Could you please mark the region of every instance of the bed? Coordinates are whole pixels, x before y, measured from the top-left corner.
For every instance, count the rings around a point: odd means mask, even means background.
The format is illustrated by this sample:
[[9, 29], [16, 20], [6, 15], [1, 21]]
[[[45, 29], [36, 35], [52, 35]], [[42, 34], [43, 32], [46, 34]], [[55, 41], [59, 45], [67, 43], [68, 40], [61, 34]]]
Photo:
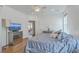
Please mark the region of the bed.
[[62, 32], [59, 36], [59, 37], [55, 39], [49, 36], [51, 35], [48, 33], [44, 33], [37, 36], [29, 39], [27, 43], [26, 50], [25, 52], [34, 53], [78, 53], [79, 51], [79, 39], [78, 38], [73, 36], [69, 34], [64, 33]]

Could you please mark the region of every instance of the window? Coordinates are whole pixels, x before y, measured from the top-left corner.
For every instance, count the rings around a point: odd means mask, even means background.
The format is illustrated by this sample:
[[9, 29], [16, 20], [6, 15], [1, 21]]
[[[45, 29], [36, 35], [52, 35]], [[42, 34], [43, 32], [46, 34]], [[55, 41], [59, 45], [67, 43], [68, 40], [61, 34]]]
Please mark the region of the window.
[[68, 29], [68, 21], [67, 17], [69, 16], [65, 15], [64, 17], [63, 24], [63, 30], [64, 32], [69, 34]]

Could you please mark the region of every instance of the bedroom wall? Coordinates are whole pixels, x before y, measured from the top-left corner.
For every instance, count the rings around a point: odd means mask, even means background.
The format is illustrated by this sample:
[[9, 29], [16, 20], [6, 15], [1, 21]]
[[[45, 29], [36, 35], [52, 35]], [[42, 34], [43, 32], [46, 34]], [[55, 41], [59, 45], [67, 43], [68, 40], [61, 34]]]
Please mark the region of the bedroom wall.
[[78, 36], [79, 38], [79, 6], [69, 6], [67, 7], [68, 17], [68, 29], [70, 33], [71, 34], [75, 36]]
[[46, 15], [42, 15], [38, 17], [38, 25], [37, 23], [38, 27], [37, 26], [38, 31], [36, 32], [41, 33], [43, 31], [48, 29], [49, 26], [50, 30], [56, 31], [62, 29], [62, 21], [63, 17], [62, 14], [52, 15], [48, 15], [50, 14]]

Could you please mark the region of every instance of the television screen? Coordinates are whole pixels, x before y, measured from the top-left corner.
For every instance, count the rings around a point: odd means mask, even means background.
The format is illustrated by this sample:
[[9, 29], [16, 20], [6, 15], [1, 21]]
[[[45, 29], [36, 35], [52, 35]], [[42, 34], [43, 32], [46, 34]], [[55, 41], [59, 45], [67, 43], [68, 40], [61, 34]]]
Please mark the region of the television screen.
[[12, 31], [17, 31], [21, 30], [21, 24], [15, 23], [11, 23], [9, 27], [9, 30]]

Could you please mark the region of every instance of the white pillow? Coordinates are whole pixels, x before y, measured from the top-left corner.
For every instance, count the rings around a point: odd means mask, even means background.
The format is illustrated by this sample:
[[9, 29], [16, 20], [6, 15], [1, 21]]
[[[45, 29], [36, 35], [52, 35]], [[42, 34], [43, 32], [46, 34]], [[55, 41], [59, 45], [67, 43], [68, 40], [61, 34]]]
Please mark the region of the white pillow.
[[50, 36], [51, 37], [55, 39], [58, 37], [58, 33], [56, 32], [52, 32]]

